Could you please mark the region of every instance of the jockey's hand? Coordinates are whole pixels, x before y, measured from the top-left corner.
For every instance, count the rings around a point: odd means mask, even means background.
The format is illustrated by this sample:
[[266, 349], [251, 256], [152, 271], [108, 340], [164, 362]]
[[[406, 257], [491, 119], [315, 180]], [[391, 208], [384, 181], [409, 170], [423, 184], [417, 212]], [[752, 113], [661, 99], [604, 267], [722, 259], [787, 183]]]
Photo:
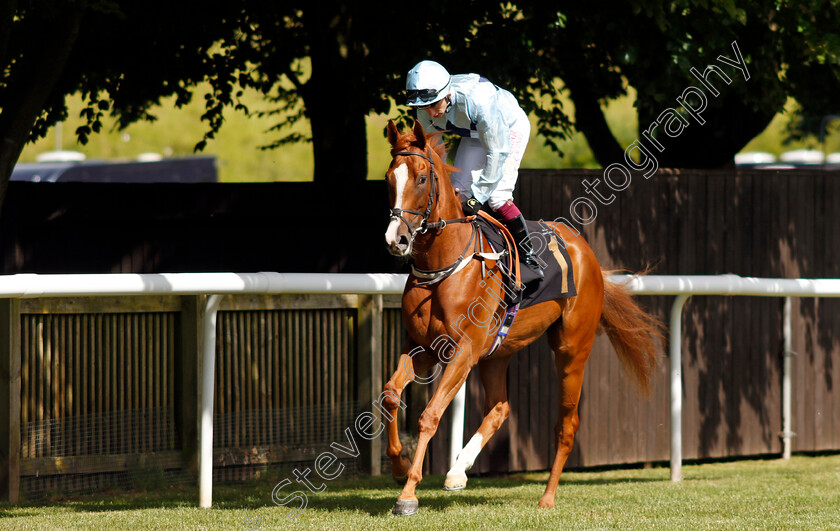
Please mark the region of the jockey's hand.
[[469, 216], [476, 215], [481, 209], [483, 205], [473, 196], [466, 200], [462, 202], [462, 208], [465, 216]]

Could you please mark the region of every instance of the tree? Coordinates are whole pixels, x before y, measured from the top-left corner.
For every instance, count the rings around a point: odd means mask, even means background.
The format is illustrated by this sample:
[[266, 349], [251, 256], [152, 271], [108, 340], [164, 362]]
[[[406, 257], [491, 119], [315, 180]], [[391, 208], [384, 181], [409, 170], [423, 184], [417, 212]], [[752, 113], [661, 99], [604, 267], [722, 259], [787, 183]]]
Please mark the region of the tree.
[[[365, 117], [371, 112], [388, 112], [392, 96], [402, 93], [405, 70], [440, 46], [445, 34], [438, 16], [445, 2], [434, 0], [411, 14], [410, 23], [400, 8], [371, 1], [345, 2], [314, 0], [308, 2], [198, 1], [58, 0], [18, 0], [0, 5], [0, 134], [0, 198], [1, 202], [12, 170], [26, 141], [40, 138], [52, 126], [66, 117], [65, 96], [80, 92], [87, 106], [83, 113], [88, 123], [76, 132], [80, 142], [99, 130], [105, 112], [114, 115], [120, 128], [138, 120], [154, 120], [149, 109], [164, 98], [175, 94], [178, 107], [189, 101], [198, 83], [208, 80], [212, 88], [206, 99], [207, 136], [196, 145], [199, 151], [223, 124], [222, 110], [229, 105], [248, 112], [237, 100], [238, 87], [254, 87], [277, 103], [278, 133], [304, 116], [311, 122], [311, 139], [293, 133], [267, 142], [269, 148], [289, 141], [313, 141], [316, 181], [363, 180], [367, 175]], [[471, 22], [467, 16], [446, 23], [447, 31], [465, 33]], [[466, 1], [456, 11], [472, 5]]]
[[0, 203], [3, 198], [13, 168], [26, 142], [43, 136], [49, 128], [66, 117], [65, 95], [81, 93], [87, 105], [83, 113], [88, 123], [75, 132], [82, 142], [101, 128], [101, 117], [109, 111], [122, 127], [138, 120], [154, 120], [148, 110], [163, 98], [175, 94], [177, 105], [185, 104], [191, 96], [190, 89], [203, 80], [209, 81], [213, 90], [207, 96], [208, 137], [221, 126], [221, 108], [232, 103], [236, 94], [231, 94], [235, 73], [244, 67], [232, 52], [242, 34], [242, 4], [236, 0], [175, 2], [156, 0], [137, 2], [102, 0], [22, 0], [1, 3], [0, 10], [0, 151]]
[[[512, 86], [525, 106], [539, 117], [540, 133], [550, 140], [565, 137], [573, 126], [585, 135], [598, 161], [604, 166], [623, 160], [626, 146], [621, 146], [610, 131], [603, 113], [603, 103], [626, 93], [629, 87], [635, 88], [640, 136], [671, 107], [690, 123], [675, 139], [663, 133], [661, 125], [650, 133], [665, 149], [658, 157], [660, 165], [674, 167], [718, 167], [732, 162], [734, 155], [767, 126], [789, 96], [797, 99], [806, 114], [818, 116], [838, 111], [840, 87], [840, 4], [820, 1], [784, 2], [765, 0], [669, 1], [636, 0], [605, 5], [594, 2], [564, 4], [561, 8], [546, 2], [518, 2], [516, 8], [500, 9], [478, 27], [470, 39], [455, 45], [453, 52], [472, 56], [476, 63], [484, 58], [515, 57], [509, 61], [485, 61], [486, 72]], [[676, 100], [690, 84], [707, 93], [708, 107], [702, 112], [703, 126], [678, 106]], [[708, 76], [719, 95], [715, 96], [690, 72], [693, 67], [702, 75], [709, 64], [716, 64], [733, 81], [729, 85], [714, 73]], [[720, 55], [734, 59], [733, 42], [737, 43], [749, 70], [749, 80], [717, 60]], [[557, 96], [557, 88], [566, 89], [575, 107], [573, 116], [564, 111]]]
[[[715, 167], [728, 163], [749, 140], [763, 130], [788, 97], [794, 97], [808, 115], [836, 114], [840, 80], [840, 7], [836, 2], [759, 0], [633, 0], [604, 6], [594, 2], [554, 4], [535, 0], [496, 4], [467, 0], [459, 2], [431, 0], [417, 6], [361, 1], [260, 2], [245, 0], [208, 1], [48, 0], [12, 0], [0, 3], [0, 203], [12, 170], [26, 141], [44, 136], [48, 128], [66, 117], [65, 95], [81, 92], [86, 102], [86, 124], [76, 132], [81, 141], [99, 130], [104, 113], [115, 115], [120, 126], [154, 118], [148, 110], [165, 97], [176, 95], [176, 105], [187, 103], [199, 82], [211, 83], [206, 99], [207, 138], [211, 138], [223, 124], [222, 109], [231, 106], [247, 112], [237, 101], [237, 87], [254, 87], [277, 103], [278, 137], [266, 143], [273, 148], [290, 141], [313, 141], [316, 181], [335, 182], [366, 178], [365, 116], [371, 112], [392, 112], [392, 97], [402, 104], [405, 71], [422, 58], [438, 59], [453, 72], [480, 72], [515, 93], [526, 110], [538, 116], [539, 131], [550, 144], [576, 128], [584, 133], [598, 161], [605, 165], [624, 159], [624, 149], [609, 130], [602, 104], [635, 88], [641, 134], [670, 107], [688, 84], [698, 84], [689, 68], [703, 69], [720, 55], [732, 57], [732, 42], [737, 42], [751, 73], [750, 81], [728, 85], [702, 112], [707, 125], [688, 127], [675, 139], [657, 129], [649, 134], [665, 147], [658, 161], [665, 167]], [[311, 138], [281, 131], [305, 116], [311, 124]], [[561, 90], [567, 91], [576, 107], [573, 114], [562, 107]], [[411, 114], [405, 106], [399, 108], [403, 121]]]
[[411, 7], [368, 0], [341, 2], [313, 0], [276, 5], [252, 3], [248, 10], [250, 37], [243, 48], [248, 64], [253, 65], [249, 77], [241, 81], [271, 96], [277, 106], [278, 125], [275, 129], [279, 132], [305, 117], [311, 125], [311, 138], [290, 132], [269, 144], [269, 148], [301, 140], [311, 140], [314, 146], [314, 181], [365, 180], [367, 173], [367, 152], [365, 119], [368, 114], [391, 112], [392, 98], [401, 100], [405, 84], [404, 74], [417, 62], [429, 56], [444, 57], [442, 50], [449, 40], [458, 40], [468, 33], [474, 17], [483, 15], [483, 8], [476, 1], [452, 2], [433, 0]]

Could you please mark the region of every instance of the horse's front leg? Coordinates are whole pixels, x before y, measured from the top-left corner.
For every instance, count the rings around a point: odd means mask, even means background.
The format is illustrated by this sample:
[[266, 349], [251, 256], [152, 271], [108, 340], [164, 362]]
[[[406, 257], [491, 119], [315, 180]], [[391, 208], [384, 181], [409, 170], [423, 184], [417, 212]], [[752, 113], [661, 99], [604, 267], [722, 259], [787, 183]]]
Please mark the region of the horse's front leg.
[[436, 364], [437, 360], [425, 350], [419, 348], [411, 339], [407, 339], [396, 370], [384, 387], [382, 399], [382, 405], [385, 410], [388, 429], [388, 446], [386, 452], [391, 462], [391, 470], [394, 477], [399, 481], [405, 480], [410, 464], [410, 460], [402, 455], [402, 446], [399, 436], [399, 429], [398, 416], [400, 408], [405, 408], [405, 404], [401, 400], [402, 393], [406, 386], [419, 375], [423, 374]]
[[393, 513], [399, 515], [411, 515], [418, 511], [419, 502], [415, 495], [416, 487], [422, 479], [422, 468], [428, 443], [436, 432], [441, 416], [466, 380], [473, 363], [467, 359], [471, 356], [465, 355], [457, 358], [451, 363], [446, 366], [438, 386], [420, 418], [419, 423], [419, 436], [417, 446], [413, 460], [408, 472], [408, 479], [393, 509]]

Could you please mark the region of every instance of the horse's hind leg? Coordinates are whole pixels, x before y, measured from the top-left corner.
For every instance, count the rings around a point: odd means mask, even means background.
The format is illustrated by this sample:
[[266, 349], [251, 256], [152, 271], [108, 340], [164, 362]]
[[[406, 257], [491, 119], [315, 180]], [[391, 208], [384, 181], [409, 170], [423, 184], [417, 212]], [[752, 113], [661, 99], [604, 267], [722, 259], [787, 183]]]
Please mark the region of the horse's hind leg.
[[556, 489], [562, 472], [573, 446], [575, 436], [579, 426], [578, 408], [585, 367], [595, 338], [598, 322], [594, 317], [594, 312], [582, 312], [592, 314], [592, 317], [574, 315], [575, 312], [567, 312], [562, 322], [555, 323], [548, 331], [548, 339], [555, 356], [555, 363], [559, 381], [559, 413], [555, 431], [557, 450], [546, 489], [539, 501], [539, 508], [554, 508]]
[[506, 386], [507, 369], [512, 357], [507, 357], [483, 361], [478, 365], [481, 379], [485, 394], [484, 418], [481, 425], [465, 447], [460, 451], [454, 463], [446, 476], [444, 486], [445, 490], [460, 490], [466, 487], [467, 481], [466, 470], [471, 468], [480, 451], [508, 417], [510, 411]]

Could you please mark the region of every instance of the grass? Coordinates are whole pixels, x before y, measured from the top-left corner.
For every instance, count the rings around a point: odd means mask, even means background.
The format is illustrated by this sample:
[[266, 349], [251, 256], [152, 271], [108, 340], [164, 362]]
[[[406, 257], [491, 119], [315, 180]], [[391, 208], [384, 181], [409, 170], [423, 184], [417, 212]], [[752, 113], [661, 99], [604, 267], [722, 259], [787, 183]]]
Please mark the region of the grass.
[[441, 490], [443, 476], [427, 476], [418, 490], [421, 512], [411, 517], [394, 517], [389, 513], [400, 490], [390, 477], [352, 477], [335, 479], [321, 494], [310, 494], [308, 507], [292, 520], [292, 509], [274, 505], [271, 500], [272, 487], [283, 477], [268, 478], [245, 484], [215, 486], [213, 510], [196, 508], [197, 488], [180, 486], [145, 492], [117, 492], [42, 505], [0, 505], [0, 529], [283, 529], [536, 529], [836, 529], [840, 523], [840, 455], [814, 457], [796, 456], [788, 462], [780, 460], [756, 460], [684, 466], [684, 482], [671, 483], [668, 468], [634, 469], [565, 473], [558, 490], [556, 508], [540, 511], [535, 505], [545, 486], [548, 473], [529, 473], [498, 477], [471, 478], [467, 490], [453, 493]]
[[[772, 153], [778, 156], [784, 152], [796, 149], [809, 149], [822, 150], [823, 148], [817, 137], [811, 137], [798, 141], [786, 142], [785, 129], [791, 115], [798, 106], [794, 99], [788, 99], [782, 112], [778, 113], [764, 131], [745, 146], [742, 152], [760, 151]], [[840, 124], [836, 121], [827, 123], [827, 133], [825, 139], [825, 153], [840, 152]]]

